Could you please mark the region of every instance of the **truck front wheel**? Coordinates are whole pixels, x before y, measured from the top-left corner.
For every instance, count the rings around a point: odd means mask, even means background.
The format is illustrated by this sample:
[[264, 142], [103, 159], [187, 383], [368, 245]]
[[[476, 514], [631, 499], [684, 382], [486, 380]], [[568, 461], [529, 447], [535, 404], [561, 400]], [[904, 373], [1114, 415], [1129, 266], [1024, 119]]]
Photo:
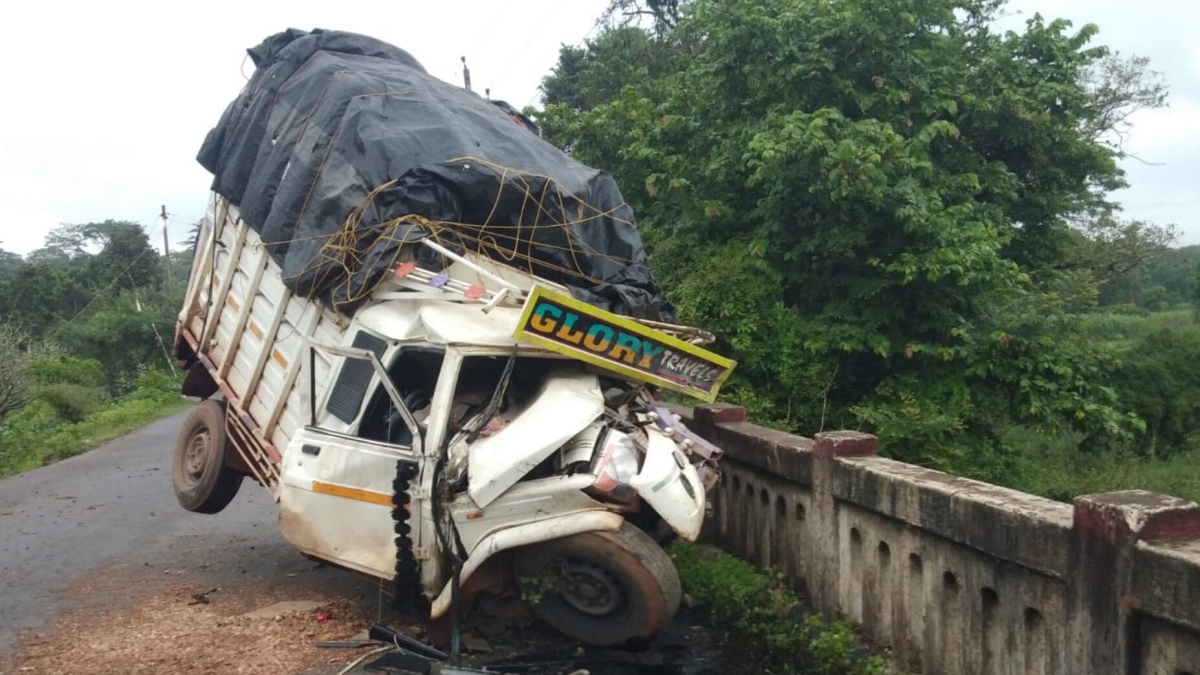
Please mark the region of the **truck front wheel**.
[[226, 466], [225, 455], [229, 449], [226, 435], [223, 403], [211, 399], [202, 402], [192, 410], [185, 420], [176, 442], [172, 466], [173, 485], [178, 502], [187, 510], [200, 513], [214, 514], [224, 509], [237, 494], [244, 476]]
[[532, 601], [534, 613], [560, 632], [587, 644], [605, 646], [650, 639], [665, 628], [678, 608], [682, 594], [678, 574], [666, 552], [648, 535], [627, 522], [617, 532], [588, 532], [517, 549], [515, 556], [515, 571], [524, 595]]

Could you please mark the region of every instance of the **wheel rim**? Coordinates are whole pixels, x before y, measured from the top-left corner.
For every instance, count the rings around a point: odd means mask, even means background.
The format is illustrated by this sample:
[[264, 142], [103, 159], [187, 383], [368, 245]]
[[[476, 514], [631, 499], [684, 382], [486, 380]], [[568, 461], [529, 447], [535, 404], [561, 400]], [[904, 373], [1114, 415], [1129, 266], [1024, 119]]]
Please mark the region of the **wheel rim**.
[[198, 484], [203, 477], [210, 451], [211, 436], [207, 429], [200, 429], [190, 437], [184, 454], [183, 473], [184, 480], [191, 486]]
[[563, 581], [560, 593], [564, 601], [576, 610], [591, 616], [603, 616], [618, 610], [623, 600], [623, 593], [619, 582], [610, 572], [599, 566], [581, 560], [571, 560], [566, 562], [563, 572]]

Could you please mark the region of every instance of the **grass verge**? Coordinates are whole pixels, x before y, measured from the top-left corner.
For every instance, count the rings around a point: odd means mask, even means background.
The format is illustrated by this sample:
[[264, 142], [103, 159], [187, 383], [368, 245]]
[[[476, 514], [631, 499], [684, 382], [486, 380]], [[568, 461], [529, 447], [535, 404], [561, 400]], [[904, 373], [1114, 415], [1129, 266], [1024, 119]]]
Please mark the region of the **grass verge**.
[[825, 675], [880, 675], [885, 672], [884, 660], [862, 648], [849, 622], [841, 620], [828, 621], [821, 615], [809, 612], [792, 590], [785, 585], [779, 575], [764, 573], [746, 562], [712, 547], [676, 542], [668, 550], [680, 575], [685, 593], [704, 610], [723, 651], [729, 655], [731, 663], [740, 664], [739, 673]]
[[164, 416], [190, 407], [194, 402], [179, 398], [177, 391], [173, 394], [159, 391], [139, 392], [111, 403], [77, 423], [68, 423], [59, 418], [53, 407], [40, 400], [9, 416], [0, 427], [0, 477], [6, 476], [36, 468], [85, 452]]
[[1021, 451], [1013, 460], [1010, 472], [995, 482], [1027, 492], [1066, 502], [1079, 495], [1134, 489], [1141, 489], [1200, 502], [1200, 449], [1181, 450], [1164, 458], [1144, 457], [1127, 450], [1089, 451], [1078, 436], [1069, 433], [1047, 436], [1018, 429], [1006, 432], [1006, 441]]

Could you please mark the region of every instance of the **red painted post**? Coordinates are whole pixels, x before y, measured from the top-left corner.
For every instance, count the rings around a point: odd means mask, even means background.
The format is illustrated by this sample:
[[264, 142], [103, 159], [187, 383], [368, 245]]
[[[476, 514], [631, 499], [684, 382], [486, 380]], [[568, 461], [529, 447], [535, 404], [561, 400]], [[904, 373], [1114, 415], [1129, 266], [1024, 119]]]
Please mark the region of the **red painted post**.
[[811, 557], [808, 568], [811, 572], [808, 587], [816, 606], [829, 608], [841, 606], [837, 585], [844, 571], [841, 557], [841, 536], [837, 505], [833, 491], [839, 459], [875, 456], [878, 452], [878, 439], [873, 435], [852, 431], [834, 431], [815, 434], [814, 440], [812, 474], [812, 509], [811, 524], [814, 543], [809, 552]]
[[1140, 603], [1133, 593], [1135, 551], [1139, 541], [1163, 541], [1200, 538], [1200, 505], [1186, 500], [1138, 490], [1079, 496], [1075, 501], [1068, 561], [1067, 602], [1068, 640], [1065, 646], [1069, 653], [1067, 667], [1070, 672], [1135, 675], [1141, 672], [1141, 658], [1136, 611]]

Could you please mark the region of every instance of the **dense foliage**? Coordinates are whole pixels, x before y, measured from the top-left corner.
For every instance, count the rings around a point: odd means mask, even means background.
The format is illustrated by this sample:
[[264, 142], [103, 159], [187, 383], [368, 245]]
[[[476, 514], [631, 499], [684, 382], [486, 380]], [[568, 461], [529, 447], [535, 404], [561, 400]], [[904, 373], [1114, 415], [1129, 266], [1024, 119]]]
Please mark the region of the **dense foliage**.
[[[1104, 305], [1165, 306], [1187, 294], [1189, 262], [1167, 269], [1171, 229], [1117, 218], [1107, 194], [1123, 185], [1119, 139], [1130, 111], [1163, 103], [1166, 93], [1143, 59], [1126, 59], [1092, 43], [1099, 29], [1033, 16], [1019, 32], [994, 29], [1002, 0], [699, 0], [663, 5], [616, 0], [607, 28], [582, 48], [563, 47], [557, 68], [543, 81], [544, 109], [533, 111], [548, 138], [586, 162], [612, 170], [638, 214], [658, 272], [683, 320], [713, 329], [740, 366], [726, 396], [750, 407], [756, 419], [808, 433], [833, 427], [870, 429], [900, 458], [1004, 482], [1016, 469], [1014, 430], [1070, 439], [1097, 452], [1139, 447], [1163, 430], [1124, 384], [1140, 366], [1131, 355], [1085, 335], [1079, 317]], [[650, 15], [653, 25], [620, 19]]]
[[676, 542], [669, 549], [685, 592], [705, 613], [720, 645], [729, 655], [731, 670], [736, 673], [807, 673], [815, 675], [877, 675], [885, 672], [883, 661], [859, 648], [857, 637], [848, 622], [841, 620], [830, 621], [806, 608], [780, 577], [759, 570], [749, 563], [710, 547]]
[[152, 246], [144, 229], [136, 223], [109, 221], [60, 227], [49, 234], [44, 247], [23, 258], [0, 250], [0, 395], [0, 475], [38, 465], [78, 452], [145, 422], [179, 402], [177, 379], [168, 351], [190, 259], [190, 253], [173, 254], [168, 261]]

